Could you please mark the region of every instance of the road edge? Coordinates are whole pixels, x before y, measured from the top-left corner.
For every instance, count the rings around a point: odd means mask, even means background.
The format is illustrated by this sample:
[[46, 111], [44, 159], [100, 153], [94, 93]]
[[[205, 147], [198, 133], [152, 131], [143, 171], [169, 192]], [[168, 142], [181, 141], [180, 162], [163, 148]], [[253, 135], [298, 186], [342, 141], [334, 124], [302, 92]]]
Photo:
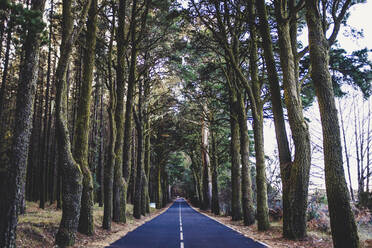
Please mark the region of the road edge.
[[[132, 232], [146, 223], [150, 221], [159, 216], [169, 209], [174, 203], [174, 201], [172, 201], [165, 207], [160, 211], [152, 215], [145, 216], [142, 218], [148, 218], [143, 220], [145, 221], [137, 226], [133, 226], [134, 228], [128, 230], [124, 230], [113, 233], [112, 233], [106, 238], [102, 240], [96, 241], [89, 244], [89, 243], [82, 247], [97, 248], [106, 247], [111, 245], [114, 242], [124, 237], [129, 233]], [[116, 239], [113, 242], [112, 239]]]
[[268, 248], [273, 248], [273, 247], [263, 242], [248, 236], [243, 233], [237, 229], [236, 229], [232, 226], [224, 223], [215, 218], [214, 217], [200, 211], [200, 209], [196, 208], [188, 201], [186, 201], [189, 206], [194, 210], [199, 213], [221, 224], [234, 231], [237, 232], [242, 235], [250, 239], [267, 247]]

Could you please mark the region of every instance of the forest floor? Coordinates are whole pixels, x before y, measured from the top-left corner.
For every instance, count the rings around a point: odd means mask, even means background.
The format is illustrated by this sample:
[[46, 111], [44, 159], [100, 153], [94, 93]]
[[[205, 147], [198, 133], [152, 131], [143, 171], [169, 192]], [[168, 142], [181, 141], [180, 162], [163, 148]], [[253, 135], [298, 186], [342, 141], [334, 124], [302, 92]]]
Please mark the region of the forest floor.
[[[264, 243], [268, 245], [273, 248], [329, 248], [333, 247], [332, 240], [330, 232], [323, 232], [315, 229], [310, 221], [308, 224], [308, 236], [305, 240], [297, 241], [293, 241], [282, 238], [282, 221], [270, 222], [271, 226], [269, 231], [262, 232], [257, 230], [257, 224], [250, 226], [244, 226], [243, 221], [232, 221], [230, 216], [219, 216], [215, 215], [208, 211], [204, 211], [199, 209], [193, 208], [196, 210], [227, 226], [239, 232], [245, 236]], [[359, 227], [359, 234], [362, 248], [372, 248], [372, 227], [370, 226], [363, 228]]]
[[[30, 248], [34, 247], [41, 248], [47, 248], [54, 247], [55, 236], [61, 219], [62, 211], [57, 209], [55, 204], [46, 206], [45, 210], [38, 207], [38, 203], [31, 202], [27, 202], [26, 209], [26, 214], [19, 216], [19, 223], [17, 229], [17, 247], [25, 247]], [[95, 234], [92, 236], [88, 236], [78, 233], [74, 247], [104, 247], [115, 241], [134, 229], [162, 213], [170, 206], [159, 210], [158, 209], [150, 208], [150, 214], [138, 220], [133, 218], [133, 205], [127, 204], [127, 224], [119, 224], [112, 221], [112, 231], [102, 230], [103, 208], [96, 205], [94, 207], [94, 214]]]

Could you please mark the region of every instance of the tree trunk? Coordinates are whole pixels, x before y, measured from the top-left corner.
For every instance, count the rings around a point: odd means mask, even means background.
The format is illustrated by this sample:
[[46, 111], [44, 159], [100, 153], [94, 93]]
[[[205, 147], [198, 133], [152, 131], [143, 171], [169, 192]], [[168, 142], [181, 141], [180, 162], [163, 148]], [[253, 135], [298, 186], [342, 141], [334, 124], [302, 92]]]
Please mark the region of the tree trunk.
[[144, 161], [145, 171], [144, 190], [144, 195], [145, 199], [144, 199], [146, 206], [146, 213], [150, 213], [150, 199], [149, 195], [150, 179], [151, 156], [151, 138], [150, 131], [151, 133], [150, 126], [150, 122], [148, 118], [148, 116], [146, 116], [145, 133], [146, 131], [145, 139], [145, 143], [144, 148], [145, 146]]
[[239, 92], [237, 92], [237, 105], [236, 107], [239, 125], [240, 137], [240, 149], [242, 168], [241, 167], [242, 177], [242, 204], [244, 225], [252, 225], [255, 221], [255, 213], [253, 205], [253, 195], [252, 188], [250, 163], [249, 159], [250, 153], [250, 144], [248, 132], [246, 110], [243, 95]]
[[264, 55], [267, 67], [270, 90], [272, 111], [273, 110], [275, 131], [279, 154], [280, 167], [283, 191], [283, 233], [290, 233], [289, 229], [290, 211], [289, 213], [290, 202], [289, 200], [290, 184], [289, 180], [290, 176], [290, 170], [292, 161], [285, 125], [280, 89], [279, 80], [276, 68], [272, 42], [265, 3], [265, 0], [257, 0], [256, 3], [260, 22], [259, 24], [259, 28], [263, 41]]
[[216, 141], [215, 132], [211, 131], [211, 138], [212, 142], [211, 153], [212, 154], [211, 159], [211, 163], [212, 183], [212, 200], [211, 209], [214, 214], [219, 215], [220, 213], [219, 199], [218, 186], [218, 175], [217, 171], [218, 163], [217, 152]]
[[[66, 79], [67, 69], [73, 45], [80, 32], [82, 27], [78, 26], [74, 30], [74, 19], [72, 15], [72, 4], [73, 0], [63, 0], [62, 40], [60, 50], [60, 57], [57, 68], [56, 73], [56, 130], [59, 154], [63, 182], [62, 187], [62, 198], [63, 202], [62, 209], [62, 217], [59, 229], [56, 235], [56, 244], [63, 247], [74, 245], [76, 233], [78, 226], [80, 212], [82, 188], [82, 172], [79, 165], [74, 159], [71, 150], [71, 146], [67, 118], [67, 83]], [[89, 9], [90, 1], [87, 1], [82, 11], [81, 21], [85, 19], [87, 10]]]
[[[287, 206], [285, 215], [286, 219], [283, 223], [283, 233], [284, 237], [292, 239], [302, 239], [306, 237], [306, 215], [310, 165], [311, 163], [311, 152], [309, 131], [308, 126], [303, 116], [303, 112], [302, 102], [299, 90], [298, 79], [295, 69], [297, 65], [293, 53], [291, 41], [290, 27], [288, 19], [284, 19], [280, 3], [277, 2], [275, 7], [277, 16], [281, 66], [283, 71], [283, 81], [285, 101], [288, 112], [288, 117], [295, 149], [294, 161], [290, 164], [288, 164], [289, 178], [285, 178], [285, 184], [289, 187], [288, 191], [283, 192], [283, 205]], [[284, 193], [289, 194], [284, 196]]]
[[343, 168], [341, 140], [340, 135], [340, 131], [331, 78], [329, 71], [329, 67], [328, 42], [325, 38], [323, 33], [320, 15], [317, 8], [316, 2], [311, 0], [306, 0], [306, 18], [309, 31], [309, 38], [310, 60], [312, 68], [311, 76], [315, 89], [318, 100], [321, 118], [323, 137], [325, 171], [325, 175], [327, 195], [330, 217], [333, 242], [335, 248], [346, 247], [355, 248], [360, 247], [357, 228], [350, 204], [350, 199]]
[[[209, 127], [205, 120], [202, 120], [201, 137], [201, 148], [202, 162], [203, 178], [202, 182], [203, 190], [203, 199], [201, 207], [202, 210], [209, 210], [210, 208], [210, 202], [211, 198], [210, 193], [210, 179], [209, 181], [210, 175], [210, 171], [209, 173], [210, 168], [209, 147]], [[207, 110], [206, 106], [203, 106], [204, 109], [207, 114]]]
[[[11, 155], [11, 164], [9, 168], [7, 180], [8, 189], [5, 196], [0, 213], [0, 247], [16, 247], [16, 229], [18, 221], [18, 213], [21, 196], [20, 194], [21, 190], [20, 187], [25, 179], [27, 159], [28, 155], [33, 113], [33, 107], [36, 84], [38, 77], [38, 67], [39, 55], [40, 37], [41, 29], [28, 32], [24, 45], [25, 58], [22, 64], [20, 72], [19, 84], [17, 93], [15, 122], [14, 133]], [[45, 3], [45, 0], [32, 0], [32, 10], [39, 12], [39, 18], [41, 18]]]
[[[126, 223], [126, 183], [125, 178], [123, 178], [123, 163], [125, 166], [125, 161], [123, 161], [123, 138], [130, 140], [129, 136], [127, 136], [124, 130], [124, 105], [125, 83], [125, 78], [124, 74], [125, 70], [125, 65], [124, 56], [126, 51], [125, 40], [125, 28], [126, 6], [126, 0], [120, 0], [119, 3], [118, 22], [117, 43], [117, 70], [116, 103], [115, 116], [116, 132], [115, 155], [114, 180], [114, 191], [113, 220], [116, 222]], [[124, 153], [126, 152], [126, 148], [124, 145]], [[130, 116], [128, 121], [131, 121]], [[128, 90], [129, 92], [129, 85]]]
[[103, 96], [104, 94], [103, 83], [101, 83], [100, 88], [100, 115], [99, 119], [100, 124], [99, 133], [99, 146], [98, 167], [98, 171], [97, 175], [99, 184], [98, 197], [98, 203], [101, 208], [103, 206], [104, 196], [104, 162], [103, 162], [105, 158], [104, 151], [104, 141], [103, 132], [104, 128], [103, 109]]
[[115, 29], [115, 7], [113, 4], [112, 8], [113, 14], [113, 21], [112, 25], [109, 45], [108, 56], [108, 65], [109, 95], [110, 93], [109, 101], [109, 105], [108, 110], [110, 131], [109, 138], [108, 153], [108, 157], [107, 162], [104, 168], [104, 213], [102, 227], [107, 230], [111, 230], [111, 224], [113, 209], [113, 183], [115, 159], [115, 155], [116, 131], [116, 127], [115, 122], [114, 113], [116, 102], [115, 88], [114, 81], [112, 75], [112, 58], [113, 44]]
[[230, 89], [229, 95], [230, 109], [230, 118], [231, 140], [231, 172], [232, 194], [232, 220], [234, 221], [242, 219], [242, 207], [241, 198], [242, 194], [241, 190], [240, 165], [241, 160], [240, 159], [239, 126], [239, 121], [238, 123], [239, 118], [237, 114], [238, 113], [239, 104], [236, 93], [234, 89]]
[[161, 181], [162, 183], [162, 166], [161, 159], [158, 160], [158, 161], [156, 173], [156, 191], [157, 189], [156, 197], [156, 207], [157, 209], [161, 209], [162, 207], [162, 201], [163, 195], [162, 186]]
[[253, 120], [254, 142], [256, 162], [257, 210], [258, 230], [263, 231], [268, 230], [270, 226], [268, 212], [267, 194], [266, 175], [263, 128], [263, 107], [264, 103], [261, 99], [261, 94], [262, 84], [259, 80], [258, 75], [258, 69], [257, 60], [258, 62], [257, 33], [255, 19], [255, 9], [254, 0], [248, 0], [248, 13], [249, 15], [248, 20], [250, 31], [251, 41], [249, 61], [250, 61], [251, 89], [252, 94], [248, 91], [248, 97], [249, 97]]
[[44, 77], [43, 72], [43, 68], [44, 67], [40, 66], [39, 71], [39, 78], [40, 76], [39, 85], [39, 92], [38, 97], [36, 97], [38, 105], [37, 108], [38, 113], [39, 111], [38, 118], [38, 123], [37, 125], [39, 130], [38, 133], [38, 145], [37, 162], [39, 169], [39, 175], [38, 179], [40, 182], [39, 189], [40, 195], [39, 208], [43, 209], [45, 208], [46, 196], [46, 186], [47, 188], [46, 179], [46, 167], [43, 165], [42, 160], [42, 156], [44, 155], [45, 151], [41, 150], [43, 149], [43, 132], [46, 131], [46, 126], [43, 127], [43, 112], [44, 84], [43, 79]]
[[143, 126], [142, 105], [142, 100], [143, 96], [142, 89], [142, 81], [139, 85], [139, 91], [138, 89], [139, 94], [138, 99], [138, 115], [134, 114], [136, 123], [137, 131], [137, 165], [135, 187], [134, 206], [133, 210], [133, 214], [134, 218], [139, 219], [141, 218], [142, 206], [141, 202], [142, 196], [143, 186], [144, 166], [143, 167], [144, 161], [144, 146], [143, 142], [144, 136]]
[[3, 115], [5, 108], [5, 96], [8, 71], [9, 61], [11, 46], [11, 40], [13, 29], [14, 24], [13, 17], [10, 17], [10, 19], [8, 23], [7, 31], [7, 35], [5, 55], [2, 74], [2, 79], [0, 91], [0, 125], [1, 123], [0, 132], [1, 138], [3, 138], [4, 133], [2, 132], [5, 132], [5, 123]]
[[97, 0], [92, 0], [87, 21], [87, 27], [85, 49], [83, 60], [83, 76], [80, 91], [80, 95], [78, 105], [76, 124], [74, 139], [74, 158], [78, 164], [79, 164], [83, 174], [83, 189], [81, 199], [81, 203], [80, 216], [78, 230], [81, 233], [91, 236], [94, 232], [93, 206], [94, 204], [93, 179], [88, 162], [89, 148], [90, 112], [92, 88], [94, 64], [95, 62], [95, 53], [97, 26]]

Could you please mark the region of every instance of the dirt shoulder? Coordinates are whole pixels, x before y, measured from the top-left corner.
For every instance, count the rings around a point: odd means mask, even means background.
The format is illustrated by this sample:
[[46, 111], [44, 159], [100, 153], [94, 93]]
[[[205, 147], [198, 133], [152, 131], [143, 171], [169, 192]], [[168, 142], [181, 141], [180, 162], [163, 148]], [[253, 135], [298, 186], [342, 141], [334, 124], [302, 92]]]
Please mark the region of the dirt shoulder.
[[[17, 247], [25, 247], [30, 248], [34, 247], [43, 248], [47, 248], [54, 247], [54, 239], [57, 232], [62, 213], [61, 210], [57, 210], [55, 205], [48, 206], [44, 209], [39, 209], [37, 203], [27, 202], [26, 213], [19, 217], [19, 223], [17, 229]], [[112, 221], [112, 230], [109, 231], [102, 229], [103, 207], [94, 206], [95, 235], [91, 236], [88, 236], [78, 233], [74, 247], [104, 247], [124, 236], [128, 233], [159, 215], [168, 209], [170, 205], [162, 209], [157, 209], [151, 208], [150, 214], [138, 220], [133, 218], [132, 214], [133, 210], [133, 206], [129, 204], [127, 206], [127, 224], [119, 224]]]
[[333, 247], [331, 238], [328, 234], [315, 233], [311, 231], [308, 232], [308, 236], [305, 240], [301, 241], [294, 241], [288, 240], [283, 238], [281, 229], [282, 223], [280, 222], [272, 222], [271, 225], [270, 230], [265, 232], [261, 232], [257, 230], [257, 225], [255, 224], [251, 226], [244, 226], [242, 221], [232, 221], [230, 216], [219, 216], [215, 215], [208, 211], [204, 211], [194, 207], [190, 204], [195, 210], [201, 213], [242, 234], [247, 237], [265, 244], [272, 248], [329, 248]]

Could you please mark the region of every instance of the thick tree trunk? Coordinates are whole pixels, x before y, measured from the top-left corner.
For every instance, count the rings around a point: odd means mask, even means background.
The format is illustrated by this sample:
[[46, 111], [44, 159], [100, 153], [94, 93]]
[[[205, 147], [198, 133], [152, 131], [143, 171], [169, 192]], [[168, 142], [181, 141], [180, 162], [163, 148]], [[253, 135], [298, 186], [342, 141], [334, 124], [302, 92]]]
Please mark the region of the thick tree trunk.
[[239, 128], [239, 124], [238, 119], [239, 121], [238, 112], [239, 104], [236, 93], [234, 89], [230, 89], [229, 95], [230, 105], [230, 118], [231, 140], [230, 152], [231, 154], [231, 171], [232, 193], [232, 208], [231, 206], [232, 214], [232, 220], [236, 221], [242, 219], [242, 205], [241, 198], [242, 194], [241, 189], [240, 164], [241, 164], [240, 155]]
[[252, 225], [255, 221], [255, 213], [253, 205], [253, 195], [252, 188], [250, 163], [249, 158], [250, 153], [249, 148], [250, 150], [250, 144], [248, 132], [246, 110], [243, 95], [239, 92], [237, 92], [237, 111], [239, 125], [240, 137], [240, 150], [242, 166], [241, 170], [242, 174], [242, 201], [243, 217], [244, 225]]
[[289, 193], [290, 185], [289, 181], [291, 164], [292, 160], [286, 131], [280, 90], [279, 80], [275, 64], [272, 41], [271, 37], [266, 8], [264, 0], [257, 0], [256, 2], [259, 19], [260, 21], [259, 28], [263, 41], [264, 55], [267, 67], [270, 90], [272, 111], [273, 110], [275, 131], [278, 148], [281, 174], [283, 191], [283, 233], [288, 233], [289, 221], [290, 217], [289, 212]]
[[[126, 182], [123, 176], [123, 163], [125, 166], [125, 161], [123, 161], [123, 140], [130, 140], [130, 135], [127, 136], [124, 130], [124, 106], [125, 84], [125, 78], [124, 74], [125, 70], [125, 65], [124, 56], [126, 51], [125, 40], [125, 28], [126, 6], [126, 0], [120, 0], [119, 3], [118, 22], [117, 43], [118, 56], [117, 57], [117, 70], [116, 103], [115, 116], [116, 132], [115, 155], [114, 180], [114, 193], [113, 220], [116, 222], [126, 223]], [[124, 145], [124, 153], [126, 152], [126, 148]], [[129, 117], [129, 121], [131, 122], [131, 118]]]
[[[40, 43], [40, 34], [41, 30], [29, 31], [23, 47], [25, 53], [25, 60], [23, 61], [20, 73], [19, 84], [17, 93], [15, 122], [13, 142], [12, 147], [10, 164], [7, 180], [8, 189], [4, 197], [4, 201], [1, 205], [0, 217], [0, 246], [9, 248], [16, 247], [16, 229], [18, 221], [18, 214], [20, 201], [21, 197], [20, 192], [22, 192], [20, 188], [25, 178], [32, 123], [33, 111], [33, 105], [38, 74], [39, 49]], [[32, 10], [40, 12], [40, 18], [44, 10], [45, 0], [32, 0]]]
[[333, 242], [335, 248], [344, 247], [356, 248], [360, 246], [357, 228], [350, 204], [350, 199], [343, 168], [342, 153], [340, 131], [331, 78], [329, 71], [329, 65], [328, 42], [325, 38], [323, 32], [320, 15], [317, 8], [316, 2], [312, 0], [306, 0], [306, 18], [309, 31], [309, 38], [310, 60], [312, 68], [311, 76], [315, 89], [318, 100], [321, 118], [323, 137], [325, 172], [326, 187]]
[[[62, 198], [63, 202], [62, 209], [62, 217], [59, 229], [56, 235], [56, 244], [63, 247], [74, 245], [79, 220], [81, 203], [82, 185], [82, 172], [79, 165], [74, 159], [71, 150], [71, 146], [67, 118], [67, 83], [66, 79], [67, 69], [73, 45], [82, 28], [81, 25], [74, 29], [74, 19], [72, 15], [72, 4], [73, 0], [63, 0], [62, 40], [60, 48], [60, 57], [57, 68], [56, 73], [56, 131], [61, 169], [63, 182], [62, 187]], [[90, 5], [90, 1], [88, 1], [82, 10], [81, 21], [85, 19], [88, 10]]]
[[94, 231], [93, 208], [94, 203], [93, 180], [88, 161], [89, 152], [88, 149], [89, 144], [90, 116], [90, 112], [92, 88], [95, 53], [97, 26], [97, 0], [92, 0], [89, 12], [89, 16], [87, 22], [87, 28], [85, 49], [83, 60], [83, 77], [81, 85], [80, 96], [78, 100], [78, 106], [76, 124], [74, 139], [74, 158], [78, 164], [79, 164], [83, 174], [83, 188], [81, 202], [80, 216], [78, 229], [80, 233], [88, 235], [93, 235]]
[[248, 12], [249, 14], [248, 21], [250, 29], [251, 41], [249, 61], [250, 61], [251, 89], [252, 94], [248, 92], [252, 113], [253, 120], [254, 142], [256, 162], [257, 210], [258, 230], [263, 231], [268, 230], [270, 225], [269, 222], [268, 209], [267, 196], [266, 173], [263, 130], [263, 107], [264, 103], [261, 99], [261, 94], [262, 84], [259, 80], [258, 73], [258, 69], [257, 60], [258, 62], [257, 34], [255, 18], [255, 9], [254, 0], [248, 0]]
[[285, 95], [285, 101], [288, 111], [288, 117], [295, 148], [295, 152], [294, 161], [288, 165], [289, 177], [284, 179], [288, 192], [283, 190], [283, 202], [287, 207], [285, 215], [286, 219], [283, 223], [283, 233], [284, 237], [292, 239], [303, 239], [306, 235], [306, 215], [310, 165], [311, 163], [311, 156], [310, 137], [308, 127], [303, 115], [303, 111], [302, 102], [299, 90], [298, 79], [296, 72], [296, 61], [292, 47], [289, 20], [283, 19], [281, 11], [281, 5], [277, 2], [276, 9], [277, 16], [281, 66], [283, 71], [283, 83]]

